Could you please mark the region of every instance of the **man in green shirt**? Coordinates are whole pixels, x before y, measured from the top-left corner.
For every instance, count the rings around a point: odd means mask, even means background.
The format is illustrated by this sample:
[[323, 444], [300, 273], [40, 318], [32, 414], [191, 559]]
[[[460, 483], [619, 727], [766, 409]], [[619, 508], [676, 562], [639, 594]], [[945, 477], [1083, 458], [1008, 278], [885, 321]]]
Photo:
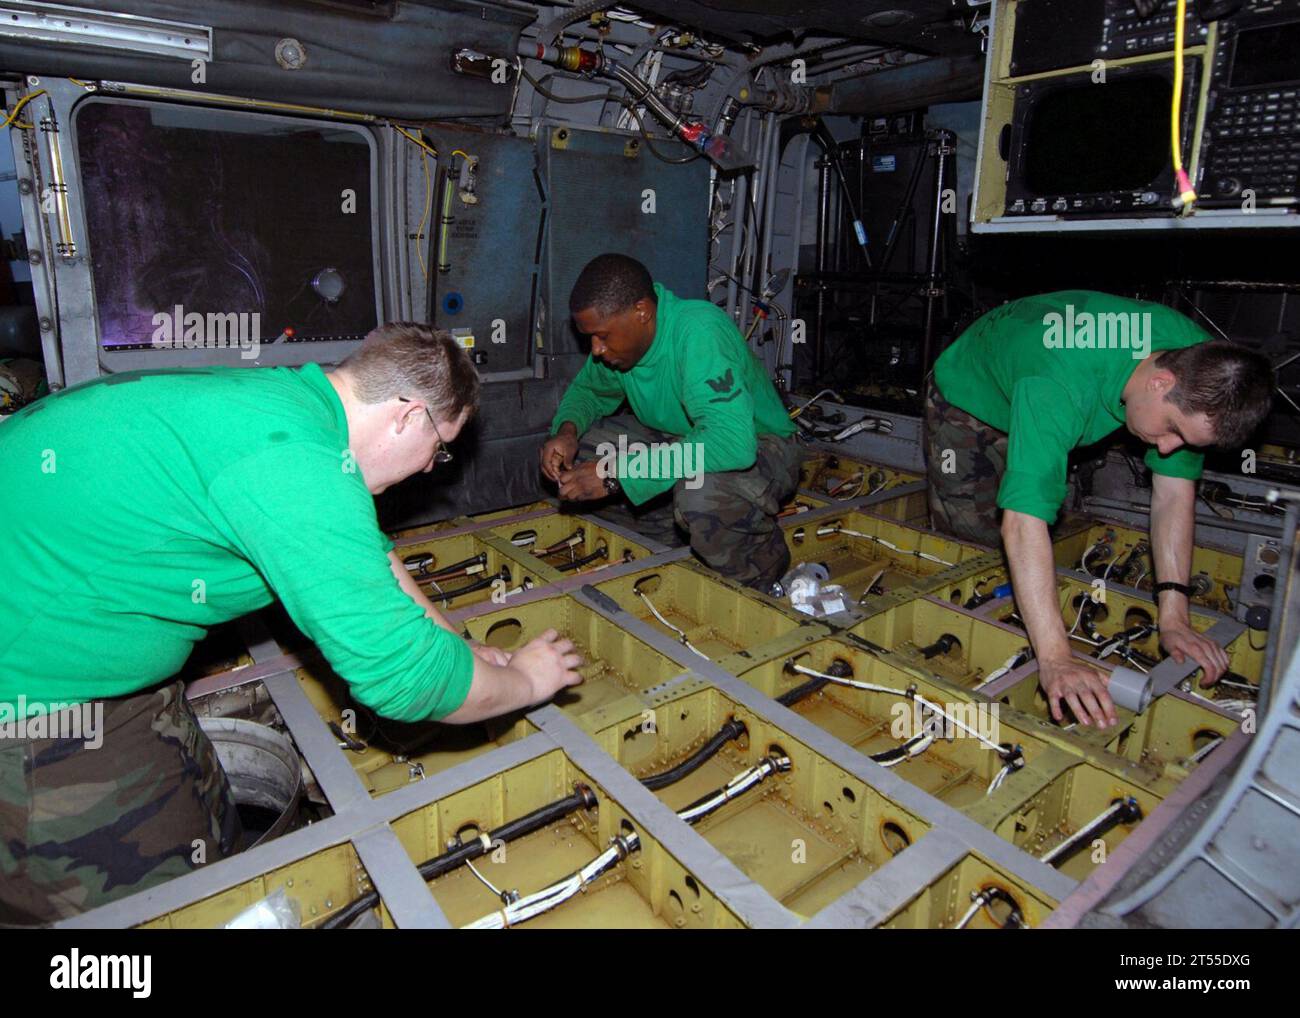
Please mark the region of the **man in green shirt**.
[[[7, 537], [0, 595], [0, 922], [41, 922], [79, 912], [190, 870], [193, 842], [204, 841], [203, 862], [230, 852], [238, 832], [226, 782], [176, 683], [139, 696], [177, 672], [207, 628], [279, 601], [361, 703], [388, 719], [472, 722], [543, 701], [579, 679], [573, 645], [551, 631], [511, 654], [467, 644], [421, 592], [378, 527], [373, 495], [450, 457], [441, 445], [455, 439], [476, 405], [479, 380], [465, 352], [447, 335], [410, 322], [380, 326], [339, 369], [193, 369], [112, 376], [45, 397], [0, 425], [0, 527]], [[84, 745], [47, 736], [68, 712], [106, 720]]]
[[[586, 501], [623, 493], [636, 508], [633, 525], [646, 532], [656, 523], [654, 509], [671, 494], [673, 520], [690, 535], [691, 548], [711, 569], [744, 584], [766, 591], [789, 568], [790, 556], [775, 516], [797, 485], [801, 458], [794, 427], [768, 375], [728, 316], [710, 302], [681, 299], [653, 280], [642, 263], [622, 255], [604, 253], [582, 270], [571, 294], [570, 307], [577, 329], [591, 338], [592, 353], [567, 390], [554, 417], [550, 437], [541, 450], [542, 473], [558, 483], [560, 498]], [[611, 416], [626, 400], [632, 415]], [[659, 535], [672, 540], [661, 524]]]
[[1203, 458], [1194, 448], [1241, 446], [1266, 415], [1271, 404], [1272, 368], [1262, 356], [1226, 342], [1215, 342], [1191, 320], [1168, 307], [1090, 291], [1064, 291], [1011, 301], [976, 320], [937, 360], [927, 398], [926, 421], [930, 510], [936, 528], [989, 545], [1003, 541], [1018, 604], [1039, 663], [1039, 679], [1058, 722], [1065, 702], [1079, 722], [1107, 727], [1118, 720], [1102, 674], [1073, 655], [1059, 610], [1050, 530], [1066, 493], [1067, 456], [1073, 448], [1097, 442], [1122, 425], [1149, 446], [1145, 460], [1152, 473], [1151, 530], [1161, 645], [1180, 663], [1190, 656], [1204, 668], [1206, 683], [1217, 681], [1228, 665], [1224, 650], [1190, 628], [1188, 601], [1196, 490]]

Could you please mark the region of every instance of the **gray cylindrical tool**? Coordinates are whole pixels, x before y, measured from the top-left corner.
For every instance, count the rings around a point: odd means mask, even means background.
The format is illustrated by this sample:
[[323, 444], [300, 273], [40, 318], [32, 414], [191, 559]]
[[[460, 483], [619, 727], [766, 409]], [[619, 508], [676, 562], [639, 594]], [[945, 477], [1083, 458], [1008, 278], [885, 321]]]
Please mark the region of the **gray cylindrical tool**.
[[1140, 713], [1146, 709], [1150, 702], [1152, 694], [1151, 676], [1123, 666], [1116, 666], [1111, 673], [1108, 685], [1108, 691], [1112, 699], [1117, 705], [1135, 713]]

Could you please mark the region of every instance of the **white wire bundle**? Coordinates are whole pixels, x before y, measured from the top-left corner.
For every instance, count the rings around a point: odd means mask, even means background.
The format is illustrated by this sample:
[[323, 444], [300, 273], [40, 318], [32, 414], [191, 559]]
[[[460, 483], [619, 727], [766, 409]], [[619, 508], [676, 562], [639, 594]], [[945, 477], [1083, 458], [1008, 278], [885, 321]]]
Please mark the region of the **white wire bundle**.
[[1129, 804], [1124, 800], [1118, 800], [1100, 814], [1082, 826], [1073, 834], [1069, 836], [1052, 848], [1040, 855], [1040, 861], [1049, 864], [1073, 845], [1089, 837], [1096, 829], [1113, 816], [1127, 809]]
[[871, 541], [879, 544], [886, 548], [902, 554], [908, 554], [951, 567], [956, 564], [929, 553], [918, 550], [908, 551], [883, 538], [835, 525], [828, 525], [817, 528], [817, 536], [828, 536], [836, 533]]
[[770, 775], [789, 768], [791, 762], [787, 756], [773, 759], [769, 758], [735, 776], [713, 796], [706, 800], [679, 812], [676, 816], [688, 823], [692, 823], [714, 811], [722, 805], [735, 798], [764, 780]]
[[1013, 655], [1009, 658], [998, 668], [991, 672], [979, 683], [972, 688], [976, 691], [988, 685], [1007, 674], [1015, 668], [1021, 660], [1024, 651], [1022, 650]]
[[[837, 483], [827, 487], [827, 494], [838, 500], [847, 500], [857, 497], [865, 485], [866, 479], [865, 471], [861, 471]], [[851, 494], [840, 494], [841, 489], [852, 483], [855, 478], [858, 484]]]
[[[462, 929], [504, 929], [518, 924], [550, 910], [575, 896], [588, 884], [603, 874], [622, 858], [639, 849], [639, 837], [634, 831], [620, 837], [611, 846], [573, 874], [553, 884], [466, 925]], [[789, 769], [792, 763], [788, 757], [768, 758], [735, 776], [712, 797], [677, 813], [678, 817], [689, 824], [701, 819], [766, 779], [770, 775]], [[475, 870], [476, 876], [499, 897], [501, 893]]]
[[965, 914], [953, 928], [956, 929], [963, 929], [978, 912], [982, 908], [984, 903], [981, 898], [977, 897]]
[[686, 636], [685, 632], [676, 626], [663, 616], [652, 603], [647, 595], [640, 591], [634, 589], [635, 593], [643, 600], [656, 619], [675, 633], [686, 647], [705, 660], [711, 660], [708, 656], [693, 645]]
[[1004, 765], [993, 779], [986, 790], [986, 795], [991, 794], [999, 788], [1013, 769], [1013, 764], [1009, 762]]
[[890, 759], [876, 761], [881, 766], [889, 768], [920, 755], [928, 749], [935, 739], [933, 735], [926, 733], [914, 737], [903, 744], [905, 755]]
[[623, 856], [639, 847], [639, 836], [634, 832], [623, 837], [622, 845], [614, 844], [572, 875], [468, 924], [462, 929], [505, 929], [544, 913], [575, 896], [586, 885], [601, 875]]
[[[792, 664], [792, 668], [797, 672], [824, 679], [833, 683], [873, 692], [878, 692], [914, 700], [924, 708], [943, 718], [974, 737], [984, 745], [1001, 756], [1003, 748], [949, 714], [936, 704], [931, 703], [918, 693], [911, 694], [892, 688], [840, 677], [817, 671], [799, 664]], [[907, 756], [890, 761], [882, 762], [882, 766], [893, 766], [924, 751], [933, 741], [932, 735], [914, 738], [905, 744], [908, 749]], [[912, 747], [921, 742], [925, 742], [913, 751]], [[991, 785], [986, 795], [998, 786]], [[995, 779], [999, 786], [1000, 781]]]

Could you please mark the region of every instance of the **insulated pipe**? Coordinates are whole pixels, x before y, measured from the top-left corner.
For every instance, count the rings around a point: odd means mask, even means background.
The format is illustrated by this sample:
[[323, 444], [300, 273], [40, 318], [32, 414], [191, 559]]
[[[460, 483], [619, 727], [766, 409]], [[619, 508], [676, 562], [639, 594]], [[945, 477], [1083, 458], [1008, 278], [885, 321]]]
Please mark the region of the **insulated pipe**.
[[870, 115], [875, 116], [915, 109], [935, 103], [980, 99], [982, 95], [985, 64], [983, 55], [931, 58], [836, 81], [832, 85], [817, 87], [813, 110], [821, 113]]

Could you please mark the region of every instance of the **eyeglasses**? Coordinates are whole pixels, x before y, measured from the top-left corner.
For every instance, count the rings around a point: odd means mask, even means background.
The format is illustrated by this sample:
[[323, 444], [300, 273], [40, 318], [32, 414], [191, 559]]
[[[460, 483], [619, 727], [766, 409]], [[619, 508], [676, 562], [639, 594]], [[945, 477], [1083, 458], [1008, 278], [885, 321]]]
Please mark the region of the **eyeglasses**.
[[[434, 419], [427, 406], [423, 406], [424, 409], [434, 430], [438, 440], [439, 446], [434, 455], [434, 464], [445, 464], [453, 461], [453, 454], [446, 448], [446, 444], [442, 437]], [[405, 397], [398, 397], [399, 401], [405, 403], [409, 403], [413, 401]]]

